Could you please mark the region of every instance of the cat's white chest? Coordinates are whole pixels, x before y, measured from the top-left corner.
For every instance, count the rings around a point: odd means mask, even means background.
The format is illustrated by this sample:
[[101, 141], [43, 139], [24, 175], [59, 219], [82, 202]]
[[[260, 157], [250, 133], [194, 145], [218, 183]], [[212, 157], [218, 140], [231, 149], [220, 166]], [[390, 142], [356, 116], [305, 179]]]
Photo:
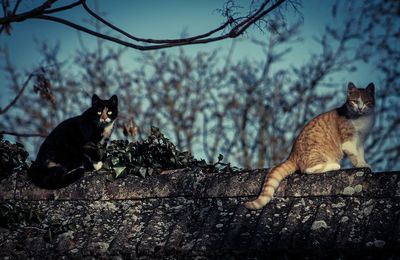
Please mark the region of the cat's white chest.
[[100, 142], [102, 144], [103, 144], [108, 141], [108, 140], [111, 135], [113, 129], [114, 123], [113, 121], [112, 123], [105, 127], [103, 132], [102, 134], [102, 138]]
[[113, 122], [106, 127], [105, 128], [103, 134], [103, 136], [105, 136], [109, 137], [111, 134], [114, 124], [114, 122]]
[[371, 113], [371, 114], [360, 117], [351, 121], [355, 129], [356, 135], [358, 135], [362, 140], [366, 140], [365, 139], [371, 130], [373, 126], [375, 118], [375, 114], [373, 113]]

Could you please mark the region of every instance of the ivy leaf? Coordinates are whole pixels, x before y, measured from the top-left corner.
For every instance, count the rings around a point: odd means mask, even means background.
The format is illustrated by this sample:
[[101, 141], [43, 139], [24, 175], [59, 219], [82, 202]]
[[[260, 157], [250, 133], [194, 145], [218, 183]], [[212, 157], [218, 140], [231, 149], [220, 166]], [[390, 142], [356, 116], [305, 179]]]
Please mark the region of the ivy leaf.
[[143, 167], [140, 167], [139, 170], [140, 175], [144, 178], [146, 177], [147, 169]]
[[106, 175], [106, 180], [111, 182], [115, 181], [115, 179], [112, 173], [110, 173]]
[[100, 148], [98, 151], [98, 152], [100, 159], [103, 159], [106, 154], [106, 149], [104, 148]]
[[103, 164], [102, 168], [101, 169], [109, 170], [110, 169], [110, 165], [108, 161], [105, 161]]
[[26, 160], [30, 154], [24, 150], [24, 147], [22, 143], [18, 143], [14, 144], [11, 143], [7, 140], [3, 140], [3, 136], [0, 134], [0, 181], [6, 178], [10, 175], [16, 170], [20, 170], [27, 167]]
[[126, 167], [124, 166], [120, 166], [118, 167], [114, 167], [115, 174], [115, 178], [119, 178], [124, 172], [126, 169]]
[[112, 165], [117, 165], [119, 163], [120, 159], [119, 157], [112, 157], [111, 159]]

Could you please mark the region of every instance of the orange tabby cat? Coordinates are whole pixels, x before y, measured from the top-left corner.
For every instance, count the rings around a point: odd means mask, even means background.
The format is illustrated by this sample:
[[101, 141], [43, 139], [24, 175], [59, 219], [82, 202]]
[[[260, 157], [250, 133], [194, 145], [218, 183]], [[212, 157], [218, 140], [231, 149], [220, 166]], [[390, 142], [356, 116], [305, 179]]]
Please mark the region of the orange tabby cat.
[[341, 107], [322, 114], [311, 120], [304, 128], [296, 139], [294, 143], [290, 154], [286, 161], [272, 168], [265, 179], [260, 195], [256, 200], [245, 203], [245, 207], [249, 209], [259, 209], [266, 205], [272, 198], [281, 181], [287, 176], [297, 170], [310, 174], [323, 172], [340, 169], [340, 162], [343, 156], [343, 152], [348, 155], [352, 163], [356, 167], [365, 167], [372, 168], [364, 161], [364, 142], [372, 127], [374, 122], [374, 84], [370, 83], [365, 89], [357, 89], [354, 84], [349, 82], [347, 92], [347, 102]]

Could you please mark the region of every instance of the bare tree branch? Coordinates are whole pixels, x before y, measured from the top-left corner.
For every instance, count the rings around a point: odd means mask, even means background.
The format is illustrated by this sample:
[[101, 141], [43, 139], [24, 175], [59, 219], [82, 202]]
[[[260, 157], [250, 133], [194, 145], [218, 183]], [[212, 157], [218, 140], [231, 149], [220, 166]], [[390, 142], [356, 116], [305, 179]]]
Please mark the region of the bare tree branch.
[[0, 131], [0, 134], [3, 135], [11, 135], [21, 137], [46, 137], [49, 135], [47, 134], [42, 133], [38, 133], [30, 134], [20, 133], [5, 131]]
[[[15, 14], [9, 15], [5, 14], [5, 17], [1, 18], [0, 19], [0, 24], [5, 25], [3, 24], [8, 24], [14, 22], [20, 22], [30, 18], [32, 18], [36, 16], [44, 13], [46, 9], [50, 8], [57, 0], [48, 0], [40, 6], [31, 10], [31, 11], [26, 12], [16, 15]], [[18, 5], [13, 9], [16, 10], [17, 6]], [[18, 1], [17, 4], [19, 5]]]
[[[201, 44], [218, 41], [229, 38], [235, 38], [241, 35], [252, 25], [283, 4], [286, 0], [280, 0], [275, 2], [267, 8], [271, 1], [267, 0], [262, 3], [258, 9], [246, 17], [238, 18], [229, 17], [225, 23], [218, 27], [205, 33], [200, 34], [192, 37], [175, 39], [146, 39], [135, 36], [110, 23], [94, 12], [88, 7], [85, 0], [80, 0], [68, 5], [53, 9], [48, 9], [58, 0], [48, 0], [42, 5], [30, 11], [20, 14], [14, 14], [20, 2], [17, 2], [13, 12], [4, 15], [0, 20], [1, 27], [0, 33], [4, 28], [9, 35], [12, 32], [10, 27], [12, 22], [21, 22], [31, 18], [47, 20], [60, 23], [96, 37], [128, 47], [144, 51], [160, 49], [186, 45]], [[148, 45], [140, 45], [117, 38], [106, 34], [100, 33], [81, 25], [77, 24], [65, 19], [47, 15], [53, 13], [57, 13], [81, 5], [82, 5], [89, 15], [120, 34], [136, 42], [144, 42]], [[227, 32], [217, 36], [215, 34], [224, 30], [233, 24], [237, 24]]]
[[158, 44], [163, 43], [178, 43], [189, 42], [194, 41], [198, 39], [205, 38], [217, 32], [222, 30], [228, 26], [231, 22], [232, 21], [228, 21], [219, 27], [206, 33], [193, 37], [188, 38], [176, 39], [167, 39], [163, 40], [151, 39], [147, 39], [141, 38], [134, 36], [115, 26], [104, 19], [100, 16], [95, 13], [86, 5], [86, 1], [82, 1], [82, 4], [86, 11], [92, 16], [96, 19], [101, 22], [105, 25], [116, 31], [133, 40], [143, 42], [150, 43], [154, 43]]

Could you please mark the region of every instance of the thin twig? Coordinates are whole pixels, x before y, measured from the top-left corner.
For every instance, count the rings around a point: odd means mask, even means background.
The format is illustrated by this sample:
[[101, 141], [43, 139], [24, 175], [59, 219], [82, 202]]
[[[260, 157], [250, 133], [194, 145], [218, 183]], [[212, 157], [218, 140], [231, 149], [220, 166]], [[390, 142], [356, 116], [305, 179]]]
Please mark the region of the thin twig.
[[28, 229], [34, 229], [40, 231], [46, 231], [46, 229], [36, 227], [30, 226], [26, 226], [21, 228]]
[[269, 8], [263, 12], [256, 16], [253, 16], [251, 20], [242, 27], [238, 33], [238, 35], [242, 34], [246, 29], [267, 14], [278, 7], [284, 2], [287, 0], [280, 0], [274, 4]]
[[10, 104], [5, 107], [4, 109], [0, 110], [0, 114], [3, 114], [7, 112], [17, 101], [20, 97], [27, 86], [30, 80], [34, 75], [34, 73], [31, 73], [28, 77], [23, 86], [15, 97], [10, 103]]
[[38, 133], [30, 134], [20, 133], [5, 131], [0, 131], [0, 134], [3, 135], [11, 135], [21, 137], [46, 137], [49, 135], [47, 134], [42, 133]]
[[71, 9], [76, 6], [81, 5], [81, 1], [79, 0], [71, 4], [57, 8], [52, 9], [48, 10], [44, 10], [43, 13], [43, 14], [47, 14], [59, 12], [69, 9]]
[[15, 5], [13, 10], [12, 14], [15, 15], [18, 8], [22, 0], [18, 0]]

